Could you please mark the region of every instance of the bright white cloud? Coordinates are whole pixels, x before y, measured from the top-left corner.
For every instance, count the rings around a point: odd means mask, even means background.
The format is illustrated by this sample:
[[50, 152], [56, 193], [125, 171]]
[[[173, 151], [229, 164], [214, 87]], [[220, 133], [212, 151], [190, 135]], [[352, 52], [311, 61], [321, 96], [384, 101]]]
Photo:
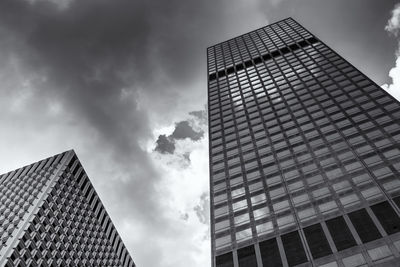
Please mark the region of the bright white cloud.
[[386, 84], [382, 85], [382, 88], [386, 90], [388, 92], [398, 100], [400, 101], [400, 57], [398, 57], [396, 61], [396, 66], [391, 69], [389, 73], [390, 78], [391, 76], [392, 82], [390, 85]]
[[385, 30], [395, 35], [396, 36], [398, 35], [400, 27], [400, 4], [397, 4], [393, 10], [392, 11], [392, 16], [388, 21], [387, 25], [385, 26]]
[[[392, 84], [386, 84], [382, 85], [382, 88], [386, 90], [388, 92], [394, 97], [398, 100], [400, 101], [400, 40], [398, 40], [399, 42], [399, 46], [397, 51], [396, 52], [397, 57], [395, 65], [389, 72], [389, 76], [392, 80]], [[392, 15], [387, 24], [385, 27], [385, 30], [390, 33], [397, 37], [398, 37], [400, 28], [400, 4], [397, 4], [392, 11]]]
[[[154, 162], [159, 168], [162, 174], [162, 178], [156, 186], [158, 194], [164, 215], [168, 221], [169, 225], [173, 225], [169, 232], [157, 237], [157, 243], [162, 245], [164, 249], [161, 261], [167, 266], [181, 267], [192, 266], [210, 266], [210, 248], [208, 208], [209, 204], [208, 143], [208, 138], [204, 137], [198, 141], [194, 141], [188, 138], [181, 140], [176, 140], [174, 154], [161, 154], [157, 152], [152, 153]], [[206, 131], [205, 125], [202, 125], [201, 129]], [[195, 128], [200, 128], [198, 123]]]

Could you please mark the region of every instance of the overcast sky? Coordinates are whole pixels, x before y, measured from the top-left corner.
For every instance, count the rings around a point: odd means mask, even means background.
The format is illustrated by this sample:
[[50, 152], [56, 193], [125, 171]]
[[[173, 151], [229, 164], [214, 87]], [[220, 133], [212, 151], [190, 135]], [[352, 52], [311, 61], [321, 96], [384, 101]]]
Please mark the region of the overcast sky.
[[182, 0], [157, 1], [125, 0], [0, 0], [0, 152], [0, 174], [69, 149], [75, 150], [137, 265], [143, 267], [210, 267], [208, 157], [208, 146], [205, 108], [207, 87], [206, 82], [206, 47], [290, 16], [294, 18], [379, 84], [396, 96], [400, 96], [400, 62], [397, 58], [400, 10], [395, 8], [397, 1], [355, 0], [322, 1], [318, 0], [207, 0], [200, 1]]

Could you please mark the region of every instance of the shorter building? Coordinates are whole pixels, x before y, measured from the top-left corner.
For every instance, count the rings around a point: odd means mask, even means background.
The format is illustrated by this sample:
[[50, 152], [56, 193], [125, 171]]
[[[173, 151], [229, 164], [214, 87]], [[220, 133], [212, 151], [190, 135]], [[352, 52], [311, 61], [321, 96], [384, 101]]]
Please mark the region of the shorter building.
[[0, 266], [109, 266], [136, 267], [99, 198], [74, 151], [71, 150], [7, 173], [0, 176]]

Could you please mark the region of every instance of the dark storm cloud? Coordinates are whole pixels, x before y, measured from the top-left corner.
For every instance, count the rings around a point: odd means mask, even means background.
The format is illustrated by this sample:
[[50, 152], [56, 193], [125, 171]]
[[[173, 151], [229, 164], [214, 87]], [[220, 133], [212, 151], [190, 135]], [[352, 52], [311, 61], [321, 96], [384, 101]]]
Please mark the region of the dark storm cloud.
[[146, 114], [138, 110], [137, 105], [133, 99], [128, 97], [123, 100], [123, 91], [134, 93], [129, 80], [144, 76], [149, 70], [149, 64], [140, 64], [147, 61], [147, 39], [145, 33], [149, 25], [143, 13], [138, 11], [129, 1], [119, 1], [120, 5], [111, 5], [109, 1], [81, 1], [73, 2], [69, 8], [64, 10], [59, 10], [56, 5], [45, 1], [40, 1], [30, 4], [26, 1], [5, 0], [0, 2], [0, 20], [4, 33], [2, 40], [15, 40], [13, 49], [19, 54], [26, 68], [46, 77], [46, 81], [39, 85], [44, 98], [56, 99], [62, 102], [70, 111], [89, 123], [106, 139], [123, 158], [134, 150], [138, 150], [136, 144], [131, 141], [132, 134], [142, 135], [148, 131]]
[[[137, 140], [151, 135], [147, 112], [138, 102], [139, 87], [147, 94], [156, 94], [167, 101], [179, 101], [178, 92], [158, 86], [160, 73], [168, 80], [173, 80], [175, 85], [184, 83], [193, 77], [197, 70], [193, 65], [195, 50], [204, 50], [206, 40], [197, 29], [199, 23], [209, 23], [206, 18], [195, 16], [196, 12], [205, 12], [206, 3], [199, 1], [190, 3], [174, 1], [160, 1], [156, 3], [147, 1], [113, 0], [100, 0], [72, 1], [67, 8], [59, 9], [56, 4], [42, 0], [31, 2], [23, 0], [1, 0], [0, 5], [0, 44], [2, 51], [14, 54], [22, 63], [24, 69], [45, 78], [37, 85], [43, 105], [49, 104], [54, 100], [61, 102], [69, 112], [92, 126], [104, 141], [102, 145], [114, 151], [115, 159], [123, 166], [138, 165], [146, 179], [157, 176], [147, 159], [146, 155], [138, 145]], [[180, 22], [191, 18], [192, 22], [185, 25]], [[150, 110], [157, 109], [157, 101]], [[140, 176], [140, 172], [135, 173]]]
[[193, 130], [188, 121], [181, 121], [176, 124], [174, 132], [172, 133], [170, 137], [176, 140], [182, 139], [189, 138], [194, 141], [200, 140], [204, 135], [204, 132], [202, 131], [196, 132], [198, 131]]
[[[140, 89], [149, 95], [158, 95], [160, 100], [154, 100], [154, 106], [150, 108], [156, 110], [161, 106], [170, 106], [179, 100], [179, 92], [159, 86], [161, 75], [167, 81], [173, 81], [176, 88], [192, 79], [203, 65], [194, 63], [199, 61], [197, 57], [203, 55], [207, 40], [197, 29], [213, 22], [205, 17], [196, 15], [201, 13], [210, 15], [214, 12], [205, 1], [160, 1], [156, 2], [121, 0], [98, 0], [72, 1], [67, 9], [59, 9], [56, 4], [42, 0], [38, 0], [31, 3], [24, 0], [2, 0], [0, 4], [0, 28], [1, 48], [15, 54], [22, 60], [24, 68], [46, 78], [39, 86], [44, 104], [56, 99], [64, 104], [70, 111], [93, 126], [115, 151], [116, 156], [123, 160], [139, 160], [146, 166], [146, 157], [141, 154], [135, 137], [150, 136], [148, 113], [137, 102]], [[128, 156], [139, 155], [133, 159]], [[185, 19], [191, 22], [185, 24]]]
[[173, 154], [175, 150], [175, 146], [174, 141], [165, 135], [160, 135], [157, 140], [156, 143], [155, 151], [157, 151], [163, 154], [168, 154], [166, 153]]
[[205, 110], [193, 111], [189, 112], [189, 115], [191, 115], [198, 119], [200, 123], [205, 124], [207, 124], [207, 107], [205, 107]]
[[[175, 124], [175, 129], [171, 135], [167, 136], [163, 134], [159, 136], [156, 142], [156, 146], [154, 150], [159, 152], [163, 154], [173, 154], [175, 150], [175, 141], [185, 139], [187, 138], [193, 141], [197, 141], [201, 139], [204, 135], [204, 130], [195, 131], [188, 121], [181, 121]], [[186, 159], [190, 160], [190, 152], [183, 155]]]
[[[97, 128], [101, 134], [115, 145], [120, 152], [129, 153], [135, 146], [132, 142], [132, 132], [142, 136], [149, 133], [147, 117], [133, 99], [139, 87], [145, 90], [166, 95], [169, 100], [177, 96], [177, 92], [163, 90], [155, 84], [159, 81], [154, 77], [162, 72], [165, 77], [178, 83], [191, 79], [197, 69], [189, 66], [194, 63], [189, 60], [195, 46], [187, 45], [201, 38], [197, 32], [193, 34], [179, 22], [179, 17], [188, 16], [204, 8], [201, 4], [177, 4], [161, 1], [157, 3], [123, 0], [108, 1], [102, 0], [72, 1], [67, 9], [58, 9], [56, 5], [45, 1], [37, 1], [32, 4], [22, 0], [5, 0], [0, 2], [0, 13], [1, 33], [2, 45], [21, 57], [26, 68], [46, 77], [47, 81], [40, 85], [44, 96], [60, 100], [74, 112]], [[125, 100], [123, 92], [127, 92]]]

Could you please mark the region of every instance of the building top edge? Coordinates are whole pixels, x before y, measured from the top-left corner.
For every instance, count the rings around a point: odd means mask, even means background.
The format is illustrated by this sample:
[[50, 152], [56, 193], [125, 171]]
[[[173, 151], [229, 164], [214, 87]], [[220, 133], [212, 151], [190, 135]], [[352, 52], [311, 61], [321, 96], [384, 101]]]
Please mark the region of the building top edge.
[[8, 174], [20, 170], [18, 169], [22, 169], [37, 163], [39, 163], [53, 157], [56, 157], [63, 154], [67, 155], [68, 154], [77, 156], [74, 150], [72, 149], [68, 150], [67, 150], [60, 153], [55, 154], [51, 156], [38, 160], [31, 163], [15, 169], [11, 170], [7, 172], [3, 173], [0, 174], [0, 177], [2, 177]]
[[258, 28], [254, 30], [252, 30], [246, 33], [238, 35], [227, 40], [216, 43], [207, 47], [207, 51], [210, 48], [217, 46], [226, 42], [230, 42], [228, 41], [233, 40], [242, 36], [249, 34], [253, 32], [255, 32], [261, 29], [272, 26], [279, 23], [284, 22], [282, 21], [292, 20], [296, 22], [298, 22], [292, 17], [289, 17], [285, 18], [275, 22], [269, 24]]

